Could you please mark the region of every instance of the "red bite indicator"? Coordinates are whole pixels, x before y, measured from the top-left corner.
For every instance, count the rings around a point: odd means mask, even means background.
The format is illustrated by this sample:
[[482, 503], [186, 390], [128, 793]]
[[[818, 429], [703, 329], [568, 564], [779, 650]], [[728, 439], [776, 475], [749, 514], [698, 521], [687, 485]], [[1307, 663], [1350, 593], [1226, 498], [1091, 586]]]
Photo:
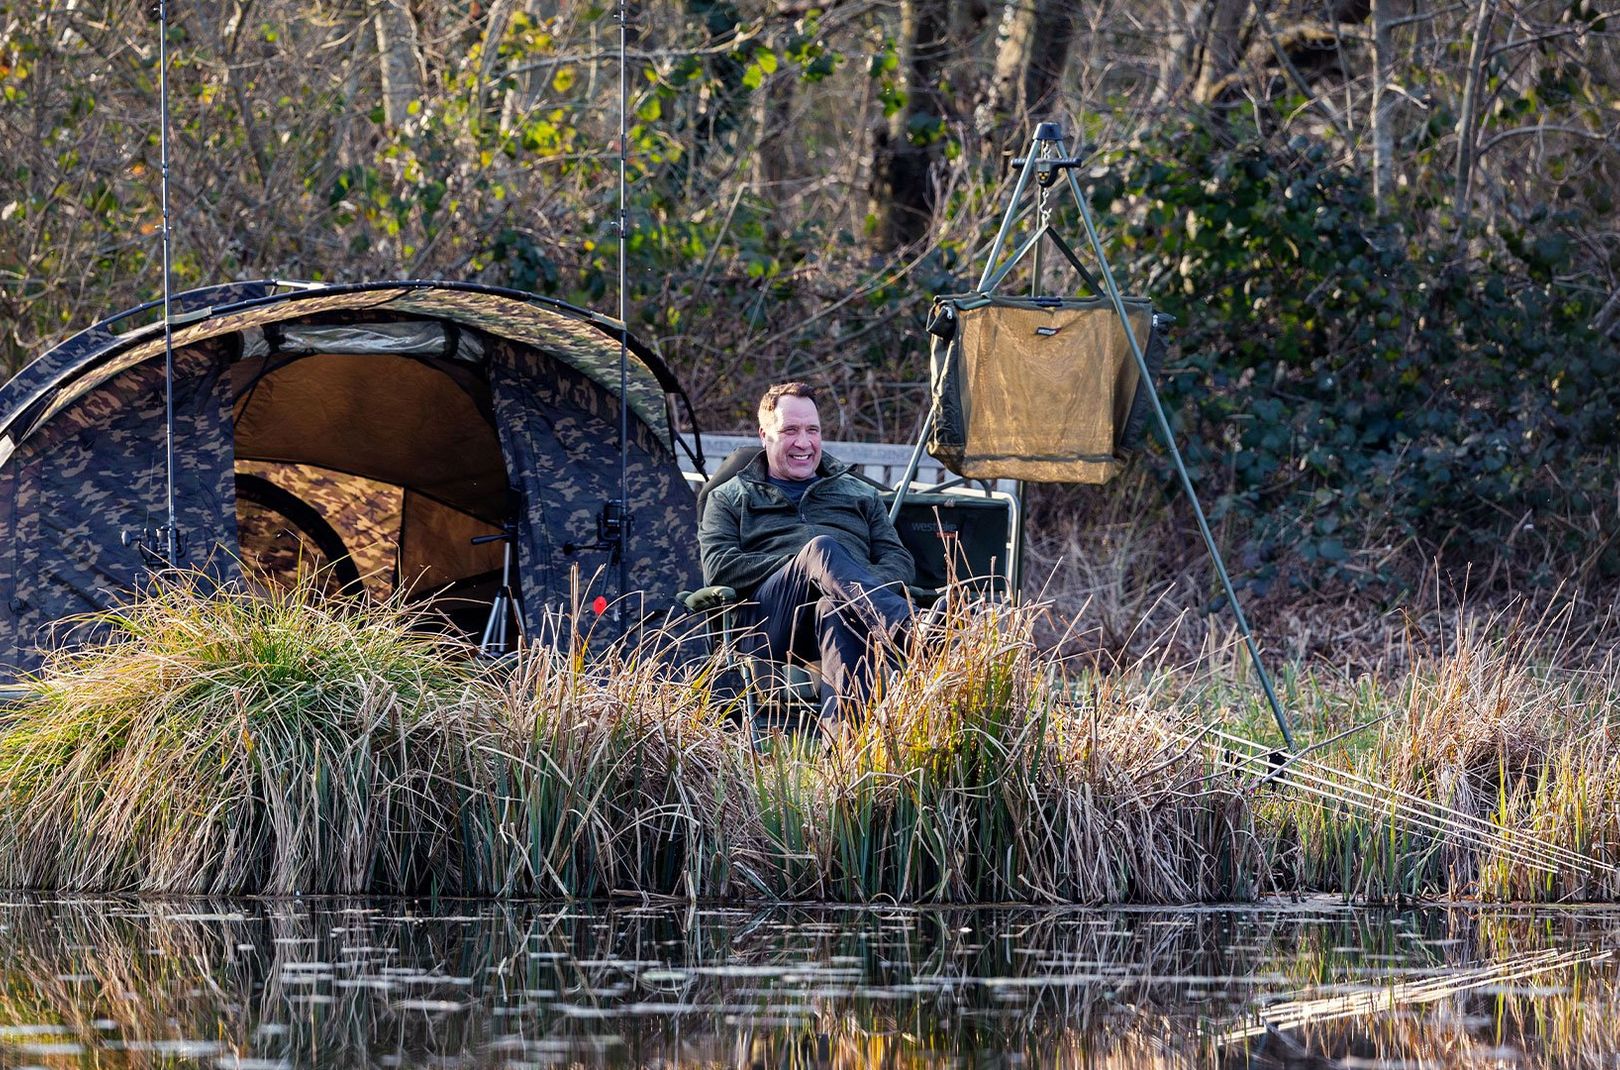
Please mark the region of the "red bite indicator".
[[607, 601], [604, 596], [598, 595], [593, 601], [591, 605], [594, 612], [599, 616], [605, 613], [607, 606]]

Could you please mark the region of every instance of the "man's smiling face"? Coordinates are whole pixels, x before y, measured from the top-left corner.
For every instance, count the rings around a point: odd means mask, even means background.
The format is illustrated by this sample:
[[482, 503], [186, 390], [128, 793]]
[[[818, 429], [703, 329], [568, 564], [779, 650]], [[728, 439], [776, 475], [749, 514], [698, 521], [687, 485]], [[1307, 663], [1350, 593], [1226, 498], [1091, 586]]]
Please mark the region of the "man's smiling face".
[[806, 480], [814, 476], [822, 455], [819, 415], [815, 403], [807, 398], [785, 394], [777, 399], [775, 409], [767, 415], [760, 429], [760, 437], [764, 446], [770, 475], [779, 479]]

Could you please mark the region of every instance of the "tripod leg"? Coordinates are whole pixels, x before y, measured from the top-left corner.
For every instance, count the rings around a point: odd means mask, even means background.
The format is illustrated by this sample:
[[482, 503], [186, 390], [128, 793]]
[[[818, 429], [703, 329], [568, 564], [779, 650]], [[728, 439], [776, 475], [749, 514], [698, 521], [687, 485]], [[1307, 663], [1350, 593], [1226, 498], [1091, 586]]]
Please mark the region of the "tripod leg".
[[1153, 382], [1152, 375], [1122, 300], [1117, 283], [1105, 254], [1090, 208], [1073, 170], [1066, 172], [1093, 253], [1097, 260], [1106, 293], [1116, 312], [1143, 384], [1146, 388], [1158, 423], [1183, 489], [1193, 509], [1198, 526], [1213, 562], [1266, 698], [1289, 751], [1296, 749], [1289, 724], [1259, 651], [1176, 441], [1166, 413]]
[[479, 654], [486, 656], [490, 653], [497, 625], [501, 602], [501, 596], [498, 592], [491, 605], [491, 611], [482, 633], [479, 644]]
[[935, 414], [931, 403], [922, 425], [918, 439], [908, 461], [907, 467], [896, 489], [895, 499], [890, 508], [889, 517], [891, 524], [896, 522], [911, 483], [920, 465], [920, 460], [933, 425]]
[[991, 276], [995, 271], [997, 259], [1001, 255], [1031, 174], [1034, 170], [1034, 161], [1041, 144], [1040, 131], [1039, 127], [1026, 155], [1026, 164], [1021, 170], [1006, 212], [986, 260], [986, 265], [976, 288], [977, 292], [984, 293], [992, 289]]

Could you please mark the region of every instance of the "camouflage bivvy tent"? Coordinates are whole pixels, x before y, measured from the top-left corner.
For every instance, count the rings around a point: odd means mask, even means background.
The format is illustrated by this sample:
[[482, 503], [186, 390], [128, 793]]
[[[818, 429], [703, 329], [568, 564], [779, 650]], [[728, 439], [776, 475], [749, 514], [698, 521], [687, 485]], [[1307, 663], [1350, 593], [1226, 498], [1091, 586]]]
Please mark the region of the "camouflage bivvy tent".
[[[407, 282], [325, 286], [254, 281], [192, 291], [172, 299], [175, 506], [179, 565], [249, 584], [319, 563], [332, 584], [435, 600], [474, 638], [500, 585], [504, 544], [484, 538], [512, 530], [518, 625], [531, 631], [581, 592], [618, 600], [619, 570], [600, 525], [605, 503], [620, 496], [620, 329], [617, 322], [535, 295], [463, 283]], [[54, 622], [110, 605], [163, 563], [167, 473], [163, 328], [162, 321], [118, 329], [155, 311], [147, 305], [98, 324], [50, 350], [0, 389], [0, 675], [35, 666]], [[658, 355], [630, 338], [627, 359], [629, 528], [625, 553], [627, 585], [651, 611], [699, 581], [693, 532], [694, 498], [676, 459], [675, 405], [691, 406]]]

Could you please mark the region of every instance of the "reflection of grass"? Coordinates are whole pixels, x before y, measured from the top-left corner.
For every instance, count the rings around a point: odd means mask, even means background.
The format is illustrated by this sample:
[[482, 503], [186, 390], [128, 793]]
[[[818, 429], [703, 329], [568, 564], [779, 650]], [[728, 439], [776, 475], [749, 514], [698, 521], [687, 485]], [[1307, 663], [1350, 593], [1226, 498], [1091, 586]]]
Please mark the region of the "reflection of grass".
[[[586, 897], [619, 893], [861, 901], [1183, 902], [1250, 897], [1276, 886], [1385, 899], [1441, 893], [1527, 899], [1620, 896], [1620, 750], [1594, 713], [1620, 686], [1611, 676], [1554, 679], [1531, 670], [1512, 648], [1465, 635], [1447, 657], [1420, 664], [1397, 688], [1288, 671], [1278, 681], [1307, 741], [1376, 719], [1376, 727], [1338, 739], [1311, 760], [1496, 828], [1483, 846], [1414, 824], [1400, 808], [1350, 807], [1278, 784], [1251, 795], [1252, 772], [1220, 771], [1230, 750], [1198, 726], [1218, 718], [1264, 738], [1261, 709], [1238, 677], [1221, 686], [1157, 667], [1069, 672], [1033, 644], [1035, 609], [977, 606], [949, 615], [858, 724], [826, 741], [778, 739], [759, 751], [728, 723], [733, 704], [715, 689], [719, 667], [706, 659], [677, 665], [668, 634], [632, 647], [580, 636], [486, 669], [395, 604], [350, 605], [313, 599], [308, 588], [261, 597], [213, 593], [180, 576], [97, 621], [107, 639], [52, 658], [0, 733], [0, 885], [198, 892], [405, 892]], [[1541, 872], [1522, 863], [1530, 836], [1598, 861], [1592, 871]]]
[[1284, 982], [1274, 987], [1278, 998], [1206, 1025], [1222, 1050], [1244, 1056], [1235, 1064], [1260, 1068], [1334, 1065], [1352, 1055], [1370, 1065], [1610, 1067], [1620, 1051], [1620, 984], [1613, 955], [1613, 918], [1600, 914], [1458, 910], [1389, 913], [1346, 911], [1346, 925], [1304, 935], [1292, 957], [1277, 955]]
[[[468, 1023], [452, 1015], [436, 1020], [395, 1006], [404, 997], [454, 997], [456, 986], [354, 984], [362, 967], [396, 966], [403, 954], [428, 959], [440, 976], [458, 968], [481, 969], [487, 961], [455, 962], [459, 946], [438, 932], [429, 946], [412, 946], [414, 930], [400, 934], [400, 946], [369, 960], [351, 953], [329, 959], [338, 925], [366, 926], [373, 911], [326, 915], [319, 930], [301, 910], [276, 910], [265, 916], [239, 903], [148, 904], [141, 907], [102, 901], [57, 907], [15, 906], [8, 913], [12, 928], [1, 943], [5, 965], [0, 970], [0, 1024], [51, 1023], [59, 1028], [52, 1038], [79, 1044], [85, 1053], [60, 1062], [36, 1059], [40, 1064], [139, 1069], [180, 1066], [226, 1066], [254, 1058], [300, 1066], [317, 1050], [328, 1065], [374, 1065], [404, 1046], [423, 1052], [453, 1052], [488, 1040], [489, 1020]], [[5, 1044], [0, 1041], [0, 1065], [10, 1066]]]
[[1321, 1061], [1355, 1055], [1366, 1063], [1481, 1068], [1515, 1065], [1584, 1068], [1612, 1067], [1620, 1046], [1620, 992], [1608, 952], [1569, 952], [1545, 951], [1462, 970], [1444, 972], [1418, 982], [1395, 981], [1357, 994], [1275, 1004], [1259, 1014], [1271, 1027], [1247, 1019], [1223, 1041], [1225, 1048], [1243, 1050], [1248, 1067], [1338, 1065]]
[[1358, 991], [1275, 1002], [1264, 1007], [1251, 1022], [1241, 1023], [1220, 1038], [1223, 1044], [1231, 1044], [1276, 1030], [1300, 1029], [1365, 1018], [1376, 1013], [1389, 1013], [1398, 1009], [1456, 1000], [1463, 995], [1484, 988], [1546, 980], [1551, 974], [1565, 974], [1569, 969], [1610, 957], [1607, 951], [1547, 951], [1481, 967], [1447, 971], [1442, 975], [1400, 981], [1384, 986], [1366, 987]]
[[[110, 1050], [106, 1041], [212, 1041], [223, 1059], [287, 1060], [293, 1065], [497, 1065], [555, 1059], [561, 1065], [635, 1066], [928, 1067], [1008, 1064], [1012, 1054], [1031, 1066], [1244, 1065], [1216, 1061], [1259, 1040], [1232, 1042], [1258, 996], [1277, 993], [1269, 1014], [1280, 1019], [1301, 988], [1368, 985], [1432, 984], [1482, 966], [1510, 975], [1518, 963], [1613, 940], [1576, 918], [1547, 921], [1459, 912], [1252, 911], [1236, 913], [781, 908], [760, 912], [627, 909], [549, 911], [524, 904], [485, 904], [467, 918], [424, 918], [405, 904], [345, 909], [343, 903], [11, 903], [0, 909], [0, 1026], [53, 1023], [86, 1054], [46, 1065], [141, 1068], [193, 1064], [154, 1052]], [[1427, 1018], [1398, 1011], [1346, 1020], [1320, 1016], [1287, 1031], [1293, 1043], [1315, 1052], [1435, 1060], [1449, 1049], [1482, 1064], [1495, 1036], [1526, 1049], [1533, 1065], [1601, 1065], [1620, 1051], [1620, 993], [1610, 968], [1597, 964], [1541, 975], [1535, 983], [1573, 986], [1568, 994], [1481, 993], [1442, 1004]], [[1458, 1021], [1462, 1014], [1494, 1016], [1493, 1033]], [[0, 1040], [0, 1066], [19, 1055]]]

